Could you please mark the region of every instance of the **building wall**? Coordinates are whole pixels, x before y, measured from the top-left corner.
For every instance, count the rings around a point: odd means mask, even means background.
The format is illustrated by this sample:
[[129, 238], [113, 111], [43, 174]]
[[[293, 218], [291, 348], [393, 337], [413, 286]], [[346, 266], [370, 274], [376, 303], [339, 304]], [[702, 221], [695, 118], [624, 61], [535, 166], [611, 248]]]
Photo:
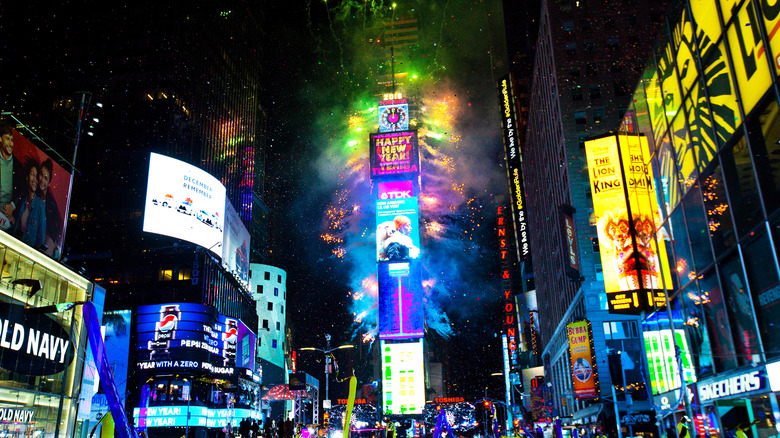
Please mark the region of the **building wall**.
[[250, 268], [250, 285], [253, 296], [256, 301], [259, 322], [258, 335], [258, 357], [267, 361], [280, 368], [285, 370], [285, 348], [290, 347], [285, 345], [286, 319], [287, 312], [286, 303], [286, 271], [276, 267], [268, 265], [251, 263]]

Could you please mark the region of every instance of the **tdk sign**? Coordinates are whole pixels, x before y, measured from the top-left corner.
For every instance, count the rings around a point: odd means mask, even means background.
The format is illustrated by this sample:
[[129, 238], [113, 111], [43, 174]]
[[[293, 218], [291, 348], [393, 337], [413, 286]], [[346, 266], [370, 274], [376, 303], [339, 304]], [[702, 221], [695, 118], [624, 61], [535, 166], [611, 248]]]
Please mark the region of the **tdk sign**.
[[395, 181], [393, 182], [378, 183], [379, 194], [378, 198], [381, 200], [396, 199], [410, 198], [414, 196], [413, 187], [413, 181]]

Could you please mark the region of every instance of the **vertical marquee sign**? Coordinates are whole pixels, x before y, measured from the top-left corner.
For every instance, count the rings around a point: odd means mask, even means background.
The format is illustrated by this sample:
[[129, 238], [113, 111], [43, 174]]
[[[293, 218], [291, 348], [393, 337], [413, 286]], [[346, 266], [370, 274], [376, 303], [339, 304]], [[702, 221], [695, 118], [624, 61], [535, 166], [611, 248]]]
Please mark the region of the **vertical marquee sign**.
[[514, 104], [511, 76], [508, 75], [499, 80], [499, 97], [502, 126], [502, 135], [505, 147], [507, 167], [511, 198], [512, 212], [514, 220], [515, 236], [518, 260], [526, 261], [530, 254], [527, 226], [527, 221], [524, 208], [524, 194], [522, 168], [522, 155], [519, 144], [518, 127]]
[[646, 137], [633, 135], [611, 135], [586, 141], [585, 146], [602, 263], [609, 309], [610, 313], [638, 314], [642, 311], [663, 306], [665, 301], [665, 290], [671, 288], [671, 279], [665, 247], [658, 244], [655, 237], [658, 220], [658, 208], [652, 174], [649, 169], [650, 156]]
[[512, 292], [510, 263], [509, 260], [509, 246], [506, 234], [507, 230], [503, 206], [498, 206], [497, 211], [498, 224], [497, 229], [499, 243], [499, 247], [501, 259], [501, 274], [502, 288], [504, 299], [503, 326], [506, 337], [506, 353], [509, 360], [510, 370], [516, 370], [519, 366], [517, 330], [518, 326], [516, 319], [515, 298]]

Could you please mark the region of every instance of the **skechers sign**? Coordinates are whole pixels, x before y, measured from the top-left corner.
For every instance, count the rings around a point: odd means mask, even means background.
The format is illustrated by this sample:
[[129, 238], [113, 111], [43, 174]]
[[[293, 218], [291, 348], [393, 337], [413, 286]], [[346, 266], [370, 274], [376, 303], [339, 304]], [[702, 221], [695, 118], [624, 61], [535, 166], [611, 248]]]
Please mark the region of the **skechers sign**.
[[698, 384], [699, 397], [701, 402], [724, 398], [750, 392], [757, 391], [763, 388], [765, 380], [762, 375], [762, 370], [757, 370], [742, 374], [718, 380]]
[[7, 303], [0, 303], [0, 350], [2, 354], [0, 361], [0, 367], [23, 374], [38, 376], [51, 375], [65, 370], [70, 364], [74, 356], [74, 350], [68, 334], [60, 324], [46, 314], [36, 314], [31, 312], [23, 306]]

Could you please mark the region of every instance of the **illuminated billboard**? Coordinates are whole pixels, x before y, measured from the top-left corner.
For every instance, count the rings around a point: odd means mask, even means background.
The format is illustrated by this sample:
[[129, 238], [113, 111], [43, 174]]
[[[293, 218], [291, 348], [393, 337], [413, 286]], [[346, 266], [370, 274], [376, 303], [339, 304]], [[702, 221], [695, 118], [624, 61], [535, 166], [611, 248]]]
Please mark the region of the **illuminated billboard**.
[[405, 175], [411, 177], [419, 175], [419, 157], [417, 131], [401, 131], [397, 132], [370, 134], [370, 172], [371, 178], [380, 178], [384, 176], [398, 176]]
[[513, 220], [514, 224], [516, 245], [519, 259], [523, 261], [527, 260], [530, 254], [530, 249], [528, 237], [528, 225], [524, 207], [524, 189], [522, 169], [522, 153], [519, 142], [519, 127], [517, 123], [513, 93], [511, 75], [508, 75], [499, 80], [499, 100], [503, 137], [509, 182]]
[[574, 391], [576, 399], [586, 399], [597, 397], [596, 384], [596, 376], [597, 374], [593, 351], [592, 336], [589, 320], [581, 320], [567, 325], [567, 330], [572, 371]]
[[497, 231], [499, 242], [499, 248], [502, 290], [504, 309], [502, 316], [503, 331], [505, 334], [505, 356], [508, 362], [508, 369], [514, 370], [520, 366], [518, 346], [519, 342], [518, 329], [518, 321], [516, 317], [518, 313], [515, 307], [515, 295], [512, 288], [512, 280], [509, 245], [507, 237], [507, 222], [504, 214], [505, 210], [505, 206], [497, 206]]
[[143, 231], [164, 235], [188, 241], [208, 249], [222, 257], [223, 234], [226, 198], [226, 190], [220, 181], [203, 170], [179, 160], [152, 152], [150, 160], [144, 215]]
[[236, 408], [226, 409], [214, 408], [192, 405], [171, 405], [167, 406], [156, 406], [141, 408], [137, 407], [133, 408], [133, 416], [136, 425], [140, 428], [175, 427], [181, 427], [190, 426], [195, 427], [222, 428], [226, 427], [228, 423], [235, 424], [243, 418], [248, 418], [260, 420], [262, 416], [261, 411], [250, 409]]
[[420, 253], [419, 221], [418, 214], [418, 201], [416, 197], [407, 198], [380, 200], [376, 202], [376, 218], [377, 222], [376, 241], [377, 261], [406, 261], [418, 258]]
[[422, 413], [425, 403], [425, 387], [423, 345], [422, 340], [414, 342], [392, 343], [382, 340], [381, 344], [382, 364], [382, 410], [385, 415], [418, 415]]
[[378, 183], [378, 199], [383, 200], [390, 199], [409, 198], [414, 197], [413, 185], [413, 181], [409, 180], [403, 180], [405, 181], [381, 182]]
[[378, 264], [378, 293], [379, 335], [380, 339], [395, 339], [416, 338], [424, 336], [424, 317], [421, 274], [419, 264], [416, 260], [409, 262], [390, 262]]
[[380, 102], [378, 106], [378, 123], [380, 132], [387, 132], [404, 130], [408, 130], [409, 126], [409, 111], [408, 104], [406, 99], [398, 99], [394, 100]]
[[249, 259], [250, 235], [230, 201], [226, 199], [225, 206], [225, 227], [222, 248], [222, 264], [229, 272], [233, 273], [236, 278], [239, 282], [243, 283], [245, 287], [249, 287]]
[[656, 195], [649, 163], [650, 158], [647, 140], [644, 136], [624, 135], [610, 135], [585, 142], [592, 196], [599, 240], [599, 245], [609, 309], [613, 313], [639, 314], [643, 310], [648, 310], [664, 304], [663, 290], [672, 288], [671, 278], [665, 247], [658, 244], [655, 238], [656, 225], [659, 221]]
[[3, 159], [0, 168], [0, 229], [12, 234], [30, 246], [40, 250], [54, 258], [60, 258], [64, 237], [65, 215], [70, 188], [70, 173], [54, 161], [50, 157], [8, 124], [0, 123], [0, 155]]
[[573, 215], [575, 211], [573, 207], [569, 205], [559, 205], [559, 213], [564, 243], [564, 250], [563, 254], [566, 273], [571, 278], [580, 281], [582, 277], [580, 263], [576, 231], [576, 225], [574, 221]]
[[[697, 379], [691, 353], [685, 332], [682, 328], [675, 328], [673, 337], [668, 317], [664, 311], [651, 314], [642, 322], [645, 351], [648, 363], [651, 386], [654, 396], [680, 388], [680, 367], [682, 370], [686, 384], [695, 383]], [[679, 311], [672, 311], [675, 327], [683, 327], [683, 321]], [[676, 349], [679, 346], [682, 359], [681, 367], [678, 365]]]
[[214, 374], [234, 374], [234, 367], [254, 369], [254, 352], [256, 335], [239, 320], [223, 316], [210, 306], [190, 303], [172, 303], [170, 304], [139, 306], [137, 322], [137, 367], [142, 370], [161, 369], [174, 370], [178, 369], [197, 370]]

